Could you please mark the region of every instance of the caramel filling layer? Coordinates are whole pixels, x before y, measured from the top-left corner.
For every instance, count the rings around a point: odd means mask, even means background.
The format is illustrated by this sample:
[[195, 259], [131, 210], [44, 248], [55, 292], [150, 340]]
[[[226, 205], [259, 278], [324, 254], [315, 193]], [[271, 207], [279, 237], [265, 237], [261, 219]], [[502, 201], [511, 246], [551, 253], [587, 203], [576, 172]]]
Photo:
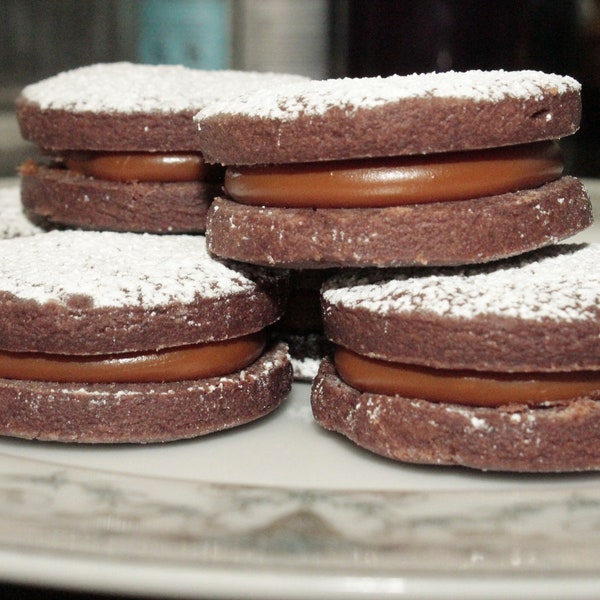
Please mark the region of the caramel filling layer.
[[328, 208], [381, 207], [476, 198], [536, 187], [561, 176], [564, 166], [558, 142], [551, 141], [487, 150], [417, 156], [280, 165], [227, 167], [225, 174], [225, 188], [229, 196], [240, 203], [278, 207]]
[[546, 402], [568, 400], [600, 390], [600, 371], [587, 371], [567, 373], [499, 373], [437, 369], [388, 362], [363, 356], [342, 348], [337, 348], [335, 354], [335, 365], [339, 375], [348, 385], [362, 391], [388, 395], [397, 395], [408, 398], [419, 398], [431, 401], [474, 406], [496, 407], [508, 404], [538, 405]]
[[69, 356], [34, 353], [22, 353], [0, 352], [0, 377], [10, 379], [65, 382], [103, 383], [112, 383], [166, 382], [199, 379], [226, 375], [240, 370], [252, 363], [261, 355], [265, 345], [265, 336], [264, 331], [228, 340], [142, 353], [117, 354], [104, 356]]
[[125, 182], [137, 181], [146, 182], [216, 181], [223, 179], [223, 168], [219, 166], [206, 164], [201, 155], [197, 153], [123, 153], [89, 152], [85, 153], [72, 153], [65, 156], [64, 163], [68, 169], [87, 176], [105, 180]]

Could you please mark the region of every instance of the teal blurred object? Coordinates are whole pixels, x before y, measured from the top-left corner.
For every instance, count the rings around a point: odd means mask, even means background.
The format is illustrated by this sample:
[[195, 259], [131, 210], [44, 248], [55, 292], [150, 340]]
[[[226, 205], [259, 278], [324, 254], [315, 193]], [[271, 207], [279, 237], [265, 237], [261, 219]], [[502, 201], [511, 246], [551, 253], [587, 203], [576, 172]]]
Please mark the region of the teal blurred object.
[[140, 5], [139, 56], [141, 62], [152, 64], [180, 64], [190, 67], [202, 69], [222, 69], [231, 67], [231, 0], [144, 0]]

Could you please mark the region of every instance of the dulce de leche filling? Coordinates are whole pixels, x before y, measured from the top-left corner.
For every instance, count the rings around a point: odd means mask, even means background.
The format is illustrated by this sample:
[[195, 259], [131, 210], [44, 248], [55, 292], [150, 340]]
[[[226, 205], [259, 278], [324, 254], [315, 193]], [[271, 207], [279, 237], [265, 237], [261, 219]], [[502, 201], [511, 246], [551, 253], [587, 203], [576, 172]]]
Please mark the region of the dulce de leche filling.
[[335, 366], [340, 377], [349, 385], [361, 391], [389, 395], [397, 395], [407, 398], [417, 398], [438, 402], [476, 406], [496, 407], [508, 404], [538, 405], [546, 402], [563, 401], [587, 395], [600, 389], [600, 371], [587, 371], [564, 373], [499, 373], [458, 370], [436, 369], [389, 362], [360, 355], [338, 346], [335, 353]]
[[229, 166], [225, 173], [225, 188], [229, 196], [240, 203], [278, 207], [323, 208], [383, 207], [411, 204], [471, 199], [537, 187], [562, 175], [564, 165], [558, 142], [550, 141], [477, 151], [469, 151], [416, 156], [317, 162], [313, 163], [255, 166]]
[[223, 168], [217, 165], [208, 165], [199, 153], [119, 152], [115, 153], [105, 152], [74, 152], [66, 154], [63, 158], [63, 162], [68, 169], [86, 176], [105, 180], [125, 182], [135, 181], [152, 182], [215, 181], [223, 178]]
[[173, 381], [192, 380], [226, 375], [240, 370], [252, 363], [263, 353], [266, 337], [264, 331], [232, 339], [156, 351], [100, 356], [69, 356], [34, 353], [22, 353], [0, 352], [0, 377], [8, 379], [65, 382], [100, 383], [116, 383], [165, 382]]

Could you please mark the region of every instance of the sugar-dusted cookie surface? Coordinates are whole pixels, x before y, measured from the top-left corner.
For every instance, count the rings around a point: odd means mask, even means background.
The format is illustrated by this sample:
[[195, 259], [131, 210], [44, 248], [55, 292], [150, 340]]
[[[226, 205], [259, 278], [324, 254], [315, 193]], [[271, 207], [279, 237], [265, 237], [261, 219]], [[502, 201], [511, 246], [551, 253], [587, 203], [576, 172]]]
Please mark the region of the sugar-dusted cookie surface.
[[213, 103], [202, 109], [196, 116], [202, 150], [207, 160], [227, 164], [255, 164], [300, 162], [441, 152], [486, 148], [563, 137], [577, 131], [581, 113], [580, 84], [572, 78], [533, 71], [468, 71], [354, 79], [336, 79], [298, 83], [258, 94], [247, 94]]
[[9, 238], [33, 235], [43, 232], [43, 229], [30, 220], [24, 213], [20, 195], [21, 191], [19, 183], [16, 182], [5, 185], [0, 185], [0, 239], [5, 239]]
[[275, 321], [282, 314], [286, 291], [286, 275], [240, 266], [229, 266], [209, 256], [203, 236], [166, 236], [105, 232], [55, 231], [39, 236], [1, 241], [3, 261], [0, 266], [0, 349], [29, 352], [34, 351], [74, 354], [120, 352], [159, 348], [228, 338], [256, 331]]
[[178, 65], [148, 65], [119, 62], [95, 64], [63, 72], [25, 87], [17, 100], [17, 116], [23, 137], [48, 150], [71, 150], [75, 149], [121, 151], [190, 151], [199, 149], [193, 115], [209, 102], [246, 91], [258, 91], [266, 87], [306, 80], [296, 75], [235, 71], [209, 71], [193, 69]]
[[502, 371], [552, 371], [600, 369], [600, 244], [559, 244], [521, 257], [481, 266], [435, 270], [372, 271], [362, 279], [340, 275], [326, 283], [322, 292], [326, 335], [336, 343], [366, 355], [393, 361], [444, 368]]

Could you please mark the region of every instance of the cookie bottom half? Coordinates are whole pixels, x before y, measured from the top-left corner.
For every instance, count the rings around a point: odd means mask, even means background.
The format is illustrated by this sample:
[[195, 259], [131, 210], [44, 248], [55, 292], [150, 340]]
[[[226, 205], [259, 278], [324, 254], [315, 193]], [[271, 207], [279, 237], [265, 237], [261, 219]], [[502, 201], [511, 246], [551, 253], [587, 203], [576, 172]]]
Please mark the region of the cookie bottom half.
[[191, 438], [242, 425], [269, 414], [281, 404], [290, 391], [292, 382], [292, 370], [287, 349], [283, 343], [268, 349], [259, 359], [242, 371], [221, 377], [171, 383], [125, 384], [70, 384], [0, 379], [0, 435], [45, 441], [89, 443], [145, 443], [164, 442]]
[[37, 167], [31, 172], [23, 171], [21, 175], [21, 196], [24, 209], [31, 220], [45, 227], [77, 227], [82, 229], [158, 233], [204, 233], [207, 212], [214, 196], [220, 192], [222, 184], [202, 181], [163, 183], [105, 181], [73, 173], [65, 169]]
[[554, 404], [535, 409], [522, 406], [496, 408], [472, 407], [378, 394], [363, 393], [347, 385], [338, 377], [331, 361], [325, 358], [312, 385], [311, 404], [315, 420], [326, 429], [338, 432], [367, 450], [397, 461], [418, 464], [463, 466], [481, 470], [542, 473], [600, 470], [600, 398], [579, 398], [569, 402]]
[[460, 265], [486, 262], [519, 254], [554, 243], [587, 228], [592, 222], [591, 203], [582, 183], [574, 177], [563, 177], [537, 188], [477, 199], [379, 208], [280, 208], [244, 205], [225, 198], [216, 198], [207, 215], [207, 238], [210, 250], [218, 256], [261, 265], [301, 269], [337, 267], [374, 267]]

